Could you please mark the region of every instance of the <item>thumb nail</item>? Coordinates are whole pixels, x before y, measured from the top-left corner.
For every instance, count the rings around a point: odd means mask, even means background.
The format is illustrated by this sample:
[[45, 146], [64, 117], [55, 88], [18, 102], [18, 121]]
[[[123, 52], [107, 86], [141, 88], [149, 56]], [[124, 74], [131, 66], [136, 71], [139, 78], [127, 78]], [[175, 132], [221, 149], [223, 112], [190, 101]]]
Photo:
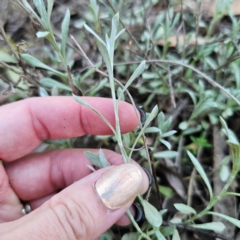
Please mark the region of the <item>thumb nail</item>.
[[140, 191], [143, 179], [141, 171], [135, 165], [131, 164], [125, 164], [114, 167], [98, 179], [96, 183], [96, 190], [100, 198], [106, 207], [110, 209], [117, 209], [121, 207], [134, 200], [137, 195]]

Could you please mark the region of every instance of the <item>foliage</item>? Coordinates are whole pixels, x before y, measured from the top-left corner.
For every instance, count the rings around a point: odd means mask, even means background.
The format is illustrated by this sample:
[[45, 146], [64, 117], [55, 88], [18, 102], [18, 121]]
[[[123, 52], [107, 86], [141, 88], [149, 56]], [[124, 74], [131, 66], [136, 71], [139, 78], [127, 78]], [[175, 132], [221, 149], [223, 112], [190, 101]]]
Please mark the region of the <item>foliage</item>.
[[[78, 42], [74, 37], [70, 42], [69, 37], [71, 30], [71, 11], [67, 10], [61, 22], [61, 37], [57, 38], [51, 23], [51, 18], [54, 5], [54, 0], [48, 0], [46, 6], [43, 0], [34, 0], [34, 7], [26, 0], [17, 0], [18, 5], [30, 16], [33, 21], [38, 23], [39, 28], [36, 34], [37, 38], [47, 40], [49, 44], [48, 58], [52, 60], [51, 65], [39, 58], [29, 53], [14, 52], [17, 59], [9, 61], [0, 60], [13, 82], [9, 84], [8, 91], [12, 91], [23, 85], [23, 79], [31, 84], [33, 76], [26, 69], [40, 69], [45, 77], [38, 76], [36, 85], [40, 96], [57, 95], [68, 95], [72, 94], [77, 102], [88, 107], [97, 113], [112, 130], [114, 137], [106, 137], [115, 149], [117, 145], [125, 163], [129, 163], [131, 158], [145, 160], [155, 178], [154, 194], [161, 192], [161, 176], [156, 176], [156, 170], [162, 167], [162, 161], [169, 159], [177, 166], [187, 164], [195, 168], [207, 188], [209, 197], [207, 206], [198, 213], [193, 207], [183, 203], [174, 203], [176, 210], [180, 215], [180, 223], [191, 228], [210, 230], [217, 232], [225, 230], [222, 222], [209, 222], [200, 224], [196, 221], [207, 215], [216, 215], [225, 219], [240, 228], [240, 220], [212, 211], [213, 206], [221, 199], [228, 196], [240, 196], [234, 192], [229, 192], [229, 188], [240, 170], [240, 147], [235, 133], [228, 128], [227, 123], [240, 109], [240, 64], [237, 43], [240, 39], [239, 32], [240, 20], [228, 12], [232, 25], [231, 29], [225, 29], [214, 35], [214, 28], [224, 15], [224, 11], [231, 1], [218, 2], [215, 12], [209, 25], [197, 15], [175, 11], [174, 4], [169, 4], [168, 8], [155, 13], [154, 21], [145, 21], [148, 17], [147, 13], [159, 5], [160, 1], [147, 1], [143, 4], [134, 3], [134, 1], [103, 1], [89, 0], [89, 12], [85, 13], [81, 31], [84, 35]], [[227, 175], [225, 184], [220, 194], [214, 195], [212, 183], [205, 166], [198, 159], [199, 152], [203, 149], [208, 150], [213, 148], [208, 135], [210, 129], [221, 124], [228, 139], [227, 143], [232, 157], [228, 157], [228, 161], [222, 160], [222, 167], [231, 159], [232, 169]], [[166, 210], [157, 211], [157, 207], [142, 196], [138, 196], [138, 200], [144, 209], [146, 220], [142, 226], [138, 225], [129, 210], [128, 214], [137, 232], [130, 232], [121, 237], [125, 240], [136, 239], [166, 239], [170, 236], [174, 239], [180, 239], [178, 225], [172, 221], [166, 222], [163, 214], [169, 214]], [[133, 104], [137, 113], [136, 102], [140, 103], [147, 112], [146, 121], [138, 126], [136, 130], [130, 133], [122, 135], [120, 131], [118, 108], [119, 100], [128, 100]], [[112, 98], [114, 103], [115, 123], [115, 130], [110, 124], [97, 110], [81, 99], [81, 95], [100, 96], [103, 89], [104, 95]], [[110, 165], [101, 148], [98, 155], [88, 152], [84, 153], [94, 166], [101, 168]], [[72, 56], [74, 51], [79, 53], [87, 64], [88, 68], [83, 74], [73, 73], [73, 67]], [[76, 144], [74, 140], [47, 141], [49, 148], [68, 147]], [[87, 40], [97, 46], [94, 61], [89, 57], [82, 46]], [[192, 37], [198, 38], [200, 26], [206, 36], [204, 44], [200, 44], [196, 41], [194, 45], [190, 45]], [[172, 52], [171, 37], [181, 30], [184, 34], [185, 42], [181, 44], [180, 37], [176, 36], [177, 42]], [[132, 24], [141, 28], [136, 38], [129, 29]], [[107, 146], [105, 138], [99, 136], [94, 139], [100, 141]], [[111, 234], [105, 233], [100, 239], [111, 239]], [[21, 63], [13, 67], [8, 63], [17, 61]], [[25, 94], [17, 92], [19, 98], [25, 98]], [[158, 46], [159, 39], [163, 39], [163, 46]], [[183, 147], [179, 144], [184, 138], [186, 143]], [[173, 106], [178, 105], [174, 111], [169, 105]], [[126, 11], [133, 5], [133, 11]], [[101, 79], [96, 86], [96, 78]], [[15, 101], [14, 96], [8, 101]], [[185, 114], [180, 115], [184, 108]], [[188, 29], [187, 34], [183, 29]]]

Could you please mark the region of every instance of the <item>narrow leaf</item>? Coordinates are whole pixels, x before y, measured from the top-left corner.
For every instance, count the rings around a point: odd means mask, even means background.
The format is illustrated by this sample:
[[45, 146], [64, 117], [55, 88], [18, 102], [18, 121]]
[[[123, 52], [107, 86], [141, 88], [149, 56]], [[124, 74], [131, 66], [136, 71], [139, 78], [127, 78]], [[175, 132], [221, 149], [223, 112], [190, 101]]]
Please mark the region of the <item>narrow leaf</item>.
[[86, 106], [87, 107], [91, 108], [91, 105], [78, 96], [77, 96], [73, 94], [72, 94], [75, 100], [82, 105]]
[[55, 0], [50, 0], [46, 1], [48, 2], [48, 7], [47, 11], [48, 15], [48, 20], [50, 24], [50, 20], [53, 7], [54, 1]]
[[115, 40], [116, 41], [120, 36], [120, 35], [124, 33], [126, 29], [123, 29], [116, 35]]
[[142, 74], [145, 69], [146, 65], [146, 61], [142, 61], [140, 64], [135, 70], [127, 82], [122, 90], [122, 92], [123, 94], [130, 85], [131, 85], [134, 80]]
[[167, 141], [163, 139], [160, 139], [160, 142], [165, 145], [168, 149], [169, 151], [171, 148], [171, 144]]
[[41, 62], [41, 61], [32, 56], [28, 54], [21, 54], [22, 59], [27, 63], [32, 66], [35, 67], [37, 67], [45, 69], [49, 71], [50, 71], [56, 75], [65, 79], [67, 79], [67, 76], [65, 74], [58, 71]]
[[225, 225], [221, 222], [210, 222], [212, 223], [196, 224], [191, 225], [192, 227], [201, 229], [212, 230], [216, 232], [223, 232], [225, 228]]
[[61, 28], [62, 30], [62, 34], [61, 51], [62, 55], [65, 60], [66, 57], [66, 49], [68, 37], [69, 31], [70, 17], [70, 13], [69, 9], [68, 9], [63, 20]]
[[144, 132], [145, 133], [156, 133], [160, 131], [159, 128], [155, 127], [149, 127], [145, 129]]
[[111, 33], [110, 38], [110, 54], [109, 52], [110, 57], [112, 60], [113, 63], [113, 58], [115, 47], [115, 41], [118, 29], [119, 17], [119, 13], [116, 13], [112, 19]]
[[211, 185], [207, 176], [204, 170], [199, 162], [193, 155], [191, 152], [187, 151], [187, 153], [193, 164], [200, 175], [204, 181], [208, 189], [210, 196], [210, 200], [213, 196], [213, 194]]
[[147, 125], [157, 116], [158, 112], [158, 106], [156, 105], [152, 110], [148, 117], [147, 118], [144, 125], [144, 127], [145, 129]]
[[101, 168], [103, 167], [100, 160], [99, 156], [91, 152], [87, 151], [84, 152], [84, 153], [90, 162], [95, 166]]
[[33, 0], [35, 7], [36, 5], [37, 10], [39, 13], [41, 18], [44, 23], [44, 27], [47, 29], [49, 28], [48, 21], [48, 15], [46, 9], [45, 4], [43, 0]]
[[43, 88], [41, 87], [39, 87], [39, 95], [42, 97], [49, 96], [48, 92]]
[[178, 131], [172, 130], [168, 132], [167, 132], [162, 135], [162, 137], [168, 137], [173, 135]]
[[36, 36], [39, 38], [44, 38], [48, 36], [49, 34], [49, 32], [45, 31], [44, 32], [40, 31], [36, 33]]
[[31, 6], [26, 0], [22, 0], [22, 1], [26, 8], [28, 8], [30, 11], [42, 26], [43, 25], [45, 24], [43, 22], [36, 13]]
[[173, 235], [172, 240], [181, 240], [177, 229], [175, 228]]
[[123, 240], [137, 240], [141, 235], [139, 233], [135, 232], [136, 233], [133, 232], [131, 233], [124, 234], [122, 238], [120, 239]]
[[162, 215], [160, 214], [159, 213], [155, 207], [150, 204], [150, 203], [145, 200], [141, 200], [143, 201], [141, 202], [143, 206], [144, 212], [147, 220], [152, 226], [156, 227], [160, 227], [162, 223]]
[[214, 212], [209, 212], [211, 211], [207, 212], [207, 214], [215, 215], [220, 217], [230, 222], [239, 228], [240, 228], [240, 220], [236, 219], [232, 217], [230, 217], [226, 215], [220, 213]]
[[164, 122], [165, 117], [163, 112], [160, 112], [158, 115], [157, 120], [158, 124], [158, 128], [162, 130]]
[[192, 214], [190, 213], [195, 214], [196, 214], [195, 208], [194, 210], [192, 207], [191, 207], [187, 205], [181, 203], [177, 203], [175, 204], [174, 205], [174, 206], [179, 212], [187, 214]]
[[173, 235], [174, 231], [176, 227], [173, 225], [169, 225], [171, 226], [167, 226], [161, 229], [162, 234], [166, 237]]
[[166, 240], [166, 239], [163, 235], [159, 230], [159, 229], [154, 227], [154, 232], [157, 239], [158, 240]]
[[177, 151], [163, 151], [155, 153], [152, 155], [156, 158], [173, 158], [177, 157], [178, 153]]
[[103, 151], [102, 150], [101, 148], [99, 151], [99, 158], [101, 163], [103, 167], [107, 167], [112, 165], [108, 162], [108, 161]]
[[52, 88], [56, 86], [59, 89], [70, 91], [71, 91], [71, 88], [67, 85], [64, 84], [59, 81], [57, 81], [51, 78], [43, 78], [40, 80], [40, 84], [44, 86], [45, 87]]
[[101, 38], [102, 37], [98, 36], [98, 34], [93, 31], [87, 24], [84, 24], [84, 28], [90, 33], [100, 42], [102, 42], [100, 43], [106, 47], [105, 43], [104, 42]]

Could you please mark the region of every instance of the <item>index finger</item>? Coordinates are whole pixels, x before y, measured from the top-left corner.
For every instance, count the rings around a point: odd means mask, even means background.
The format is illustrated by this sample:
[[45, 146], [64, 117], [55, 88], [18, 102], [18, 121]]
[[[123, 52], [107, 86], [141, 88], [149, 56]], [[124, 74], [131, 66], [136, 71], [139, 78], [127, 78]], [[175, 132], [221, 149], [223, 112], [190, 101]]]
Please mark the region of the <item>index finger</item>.
[[[29, 153], [33, 150], [45, 139], [51, 139], [70, 138], [80, 136], [87, 134], [102, 135], [108, 135], [113, 134], [111, 130], [103, 120], [94, 112], [90, 109], [78, 103], [71, 97], [44, 97], [42, 98], [31, 98], [0, 107], [0, 159], [7, 161], [11, 161], [21, 157]], [[138, 120], [133, 106], [125, 102], [120, 101], [119, 104], [119, 115], [121, 132], [124, 133], [131, 131], [137, 126]], [[111, 125], [115, 128], [115, 120], [113, 102], [111, 99], [90, 97], [82, 97], [83, 100], [87, 102], [97, 110], [108, 120]]]

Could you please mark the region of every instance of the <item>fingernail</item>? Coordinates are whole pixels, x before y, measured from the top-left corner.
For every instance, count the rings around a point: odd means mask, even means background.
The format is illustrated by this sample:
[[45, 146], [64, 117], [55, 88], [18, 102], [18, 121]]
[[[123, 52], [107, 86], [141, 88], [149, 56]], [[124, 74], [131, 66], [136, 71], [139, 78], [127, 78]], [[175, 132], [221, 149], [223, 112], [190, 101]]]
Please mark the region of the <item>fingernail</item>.
[[143, 179], [141, 171], [135, 165], [131, 164], [124, 164], [122, 165], [116, 166], [99, 178], [96, 183], [96, 190], [100, 198], [107, 208], [112, 209], [117, 209], [121, 207], [134, 200], [137, 195], [140, 191]]
[[140, 119], [141, 123], [144, 123], [146, 120], [146, 113], [145, 112], [141, 107], [137, 106], [136, 107], [138, 110], [140, 114]]

